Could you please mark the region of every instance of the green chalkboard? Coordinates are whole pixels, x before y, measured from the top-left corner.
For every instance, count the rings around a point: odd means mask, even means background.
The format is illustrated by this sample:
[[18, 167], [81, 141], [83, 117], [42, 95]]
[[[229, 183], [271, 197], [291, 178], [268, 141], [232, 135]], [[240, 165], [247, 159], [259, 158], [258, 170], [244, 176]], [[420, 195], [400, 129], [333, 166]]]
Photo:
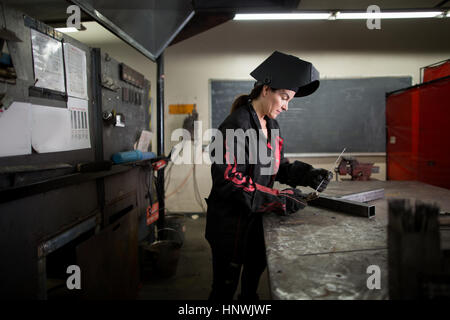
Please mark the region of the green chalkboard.
[[[345, 146], [347, 152], [359, 152], [364, 153], [385, 152], [386, 137], [385, 132], [385, 93], [411, 86], [412, 77], [377, 77], [375, 78], [343, 79], [329, 79], [321, 80], [320, 88], [312, 95], [306, 97], [293, 99], [289, 104], [289, 110], [281, 114], [277, 119], [280, 125], [282, 135], [284, 139], [285, 153], [340, 153]], [[255, 81], [215, 80], [210, 80], [211, 106], [211, 127], [216, 129], [229, 114], [231, 105], [235, 97], [250, 92]]]

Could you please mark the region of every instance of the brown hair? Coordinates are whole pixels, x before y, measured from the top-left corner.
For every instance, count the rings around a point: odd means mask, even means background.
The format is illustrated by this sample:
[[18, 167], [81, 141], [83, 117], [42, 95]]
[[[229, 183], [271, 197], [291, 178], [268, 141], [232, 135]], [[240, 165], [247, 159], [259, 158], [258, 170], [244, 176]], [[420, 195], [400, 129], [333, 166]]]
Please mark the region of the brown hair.
[[[261, 93], [264, 86], [264, 84], [257, 84], [252, 90], [250, 94], [246, 94], [242, 95], [235, 99], [232, 105], [230, 113], [232, 113], [237, 109], [242, 106], [245, 105], [251, 100], [258, 98]], [[273, 91], [275, 89], [269, 88]]]

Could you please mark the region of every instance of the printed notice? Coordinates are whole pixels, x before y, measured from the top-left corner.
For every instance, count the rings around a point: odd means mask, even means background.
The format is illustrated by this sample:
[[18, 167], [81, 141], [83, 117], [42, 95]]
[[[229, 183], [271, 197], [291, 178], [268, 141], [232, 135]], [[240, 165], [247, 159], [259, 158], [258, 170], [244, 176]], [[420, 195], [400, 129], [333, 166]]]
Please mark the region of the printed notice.
[[71, 124], [70, 129], [71, 133], [70, 144], [72, 149], [78, 149], [89, 148], [91, 147], [90, 142], [89, 119], [88, 114], [88, 101], [76, 98], [69, 97], [67, 103], [70, 114], [70, 122]]
[[62, 108], [39, 105], [32, 105], [32, 146], [35, 151], [39, 153], [56, 152], [90, 148], [89, 120], [88, 113], [88, 100], [69, 97], [67, 102], [68, 108]]
[[33, 54], [34, 72], [36, 84], [34, 85], [37, 87], [45, 88], [62, 92], [65, 92], [63, 55], [62, 50], [62, 43], [38, 31], [31, 29], [32, 50]]
[[64, 48], [65, 69], [66, 73], [67, 93], [70, 96], [79, 98], [84, 99], [88, 99], [87, 90], [87, 83], [86, 60], [86, 55], [84, 51], [68, 43], [64, 43]]

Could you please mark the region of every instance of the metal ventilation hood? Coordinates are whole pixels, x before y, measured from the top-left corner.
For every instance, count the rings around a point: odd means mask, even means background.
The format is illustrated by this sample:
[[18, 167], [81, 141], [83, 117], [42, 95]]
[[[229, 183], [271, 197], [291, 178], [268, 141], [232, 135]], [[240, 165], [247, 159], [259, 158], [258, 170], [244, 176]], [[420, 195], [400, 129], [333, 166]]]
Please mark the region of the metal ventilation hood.
[[17, 9], [32, 17], [52, 26], [60, 26], [65, 23], [69, 15], [65, 12], [68, 6], [74, 4], [79, 6], [82, 12], [81, 22], [94, 20], [152, 60], [155, 61], [168, 46], [198, 34], [233, 18], [236, 12], [262, 12], [289, 11], [297, 8], [301, 0], [124, 0], [4, 0], [0, 0], [4, 4]]
[[154, 61], [159, 56], [186, 24], [194, 15], [194, 10], [190, 1], [182, 0], [146, 0], [148, 1], [138, 0], [115, 1], [107, 0], [73, 0], [72, 2], [77, 5], [99, 23], [149, 58]]
[[194, 15], [194, 11], [191, 1], [187, 0], [75, 0], [68, 1], [63, 0], [0, 0], [3, 4], [18, 10], [53, 27], [65, 25], [69, 15], [66, 11], [68, 6], [75, 4], [81, 8], [81, 23], [94, 20], [153, 61], [158, 57]]
[[170, 45], [177, 43], [228, 21], [234, 18], [235, 13], [280, 12], [289, 12], [298, 8], [300, 0], [193, 0], [192, 2], [195, 13], [194, 17], [190, 20], [177, 36], [173, 39]]

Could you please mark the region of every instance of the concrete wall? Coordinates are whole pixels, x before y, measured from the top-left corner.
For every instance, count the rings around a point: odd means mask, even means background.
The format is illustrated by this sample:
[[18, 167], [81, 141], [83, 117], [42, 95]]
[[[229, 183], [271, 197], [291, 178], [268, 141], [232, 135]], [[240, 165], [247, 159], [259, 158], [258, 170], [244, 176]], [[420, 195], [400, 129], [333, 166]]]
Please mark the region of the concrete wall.
[[[278, 50], [295, 55], [314, 63], [323, 78], [346, 78], [388, 76], [412, 76], [414, 85], [420, 82], [420, 67], [450, 58], [450, 42], [446, 41], [450, 35], [450, 19], [402, 19], [381, 21], [381, 30], [368, 30], [365, 21], [301, 21], [281, 22], [231, 21], [168, 48], [165, 53], [165, 97], [166, 111], [165, 118], [166, 154], [175, 143], [170, 141], [171, 133], [177, 128], [181, 128], [185, 115], [168, 115], [168, 104], [196, 103], [204, 131], [210, 124], [209, 79], [250, 79], [249, 73], [273, 51]], [[169, 211], [195, 212], [202, 209], [195, 199], [192, 175], [192, 165], [181, 165], [172, 167], [167, 195], [171, 195], [180, 184], [179, 192], [169, 196], [166, 205]], [[123, 61], [146, 75], [152, 82], [152, 88], [156, 88], [156, 65], [126, 45], [116, 42], [99, 44], [116, 59]], [[207, 196], [211, 187], [209, 165], [196, 165], [196, 175], [202, 200]], [[379, 179], [385, 179], [385, 157], [360, 157], [361, 161], [373, 162], [380, 167], [380, 173], [373, 176]], [[300, 160], [319, 167], [330, 168], [336, 157], [327, 158], [301, 158]]]

